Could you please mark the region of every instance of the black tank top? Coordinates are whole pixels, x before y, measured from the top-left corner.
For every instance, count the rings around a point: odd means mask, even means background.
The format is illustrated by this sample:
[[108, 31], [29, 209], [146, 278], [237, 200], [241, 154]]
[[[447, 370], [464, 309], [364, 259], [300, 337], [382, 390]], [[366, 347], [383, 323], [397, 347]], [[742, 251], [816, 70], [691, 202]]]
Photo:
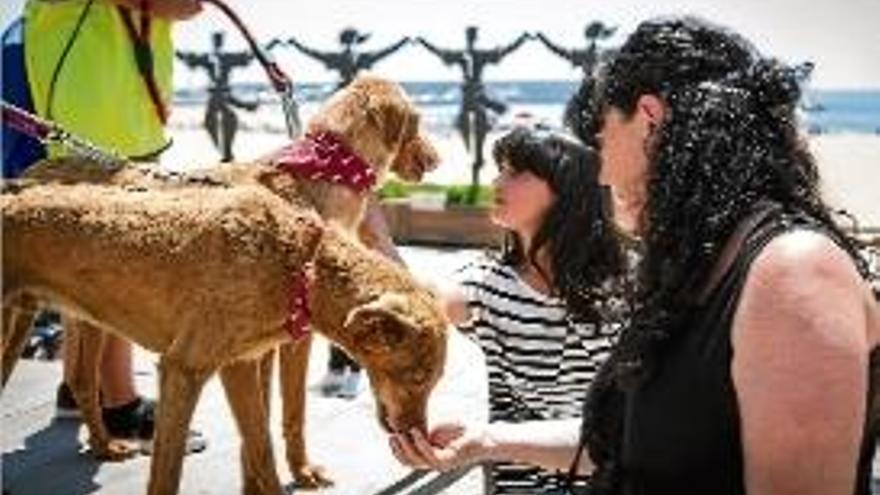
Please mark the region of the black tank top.
[[[784, 214], [777, 207], [759, 214], [761, 218], [749, 227], [740, 248], [727, 269], [686, 320], [687, 331], [672, 334], [652, 376], [626, 396], [622, 456], [622, 490], [625, 495], [668, 494], [745, 495], [743, 461], [737, 401], [730, 370], [732, 358], [731, 331], [734, 314], [750, 265], [767, 243], [782, 233], [804, 228], [823, 231], [817, 223], [805, 216]], [[871, 464], [876, 446], [877, 425], [866, 426], [858, 474], [857, 495], [870, 495]], [[876, 348], [872, 354], [869, 397], [876, 403], [880, 353]]]

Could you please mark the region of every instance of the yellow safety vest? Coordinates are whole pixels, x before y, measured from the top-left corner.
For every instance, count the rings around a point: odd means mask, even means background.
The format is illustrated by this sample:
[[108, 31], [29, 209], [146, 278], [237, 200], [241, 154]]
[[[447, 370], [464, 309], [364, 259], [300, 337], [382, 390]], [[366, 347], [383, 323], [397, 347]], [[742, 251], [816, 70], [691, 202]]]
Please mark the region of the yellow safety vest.
[[[25, 11], [25, 49], [26, 69], [34, 104], [38, 114], [60, 124], [70, 132], [130, 157], [149, 155], [165, 146], [164, 130], [148, 91], [147, 86], [137, 67], [133, 42], [115, 5], [108, 0], [93, 0], [77, 35], [73, 34], [89, 0], [28, 0]], [[151, 21], [150, 40], [154, 61], [154, 75], [162, 100], [168, 103], [171, 93], [173, 50], [171, 40], [171, 22], [155, 17]], [[52, 78], [66, 45], [73, 36], [72, 45], [59, 71], [50, 108], [49, 95]], [[132, 11], [135, 27], [140, 28], [140, 11]], [[56, 156], [63, 154], [65, 150], [53, 149], [49, 154]]]

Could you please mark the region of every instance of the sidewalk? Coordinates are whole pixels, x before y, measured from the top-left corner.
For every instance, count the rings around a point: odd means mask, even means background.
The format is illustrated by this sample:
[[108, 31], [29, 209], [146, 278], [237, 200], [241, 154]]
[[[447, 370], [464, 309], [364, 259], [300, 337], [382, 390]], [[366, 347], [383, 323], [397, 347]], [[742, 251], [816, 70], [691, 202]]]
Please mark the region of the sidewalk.
[[[76, 420], [53, 421], [55, 388], [61, 377], [61, 362], [21, 360], [0, 400], [3, 487], [15, 495], [77, 495], [90, 494], [123, 495], [146, 493], [150, 457], [142, 456], [120, 463], [97, 463], [86, 452], [80, 452], [85, 433]], [[326, 339], [317, 338], [310, 363], [307, 414], [307, 439], [312, 459], [328, 468], [336, 480], [336, 487], [316, 492], [325, 495], [365, 495], [428, 494], [471, 495], [482, 493], [482, 475], [477, 468], [457, 480], [454, 475], [438, 478], [435, 472], [419, 478], [396, 462], [387, 446], [387, 436], [376, 423], [373, 396], [366, 389], [354, 400], [325, 398], [314, 388], [323, 373], [327, 357]], [[219, 380], [214, 378], [205, 386], [191, 426], [206, 434], [209, 444], [207, 451], [186, 457], [180, 491], [184, 495], [227, 495], [240, 493], [239, 440]], [[432, 421], [456, 418], [486, 418], [485, 368], [482, 355], [474, 343], [452, 332], [445, 375], [433, 393], [429, 408]], [[401, 248], [402, 254], [414, 272], [433, 279], [445, 276], [472, 254], [421, 248]], [[136, 372], [139, 389], [154, 396], [156, 387], [155, 355], [140, 350], [136, 356]], [[272, 414], [273, 435], [278, 471], [283, 483], [292, 481], [284, 460], [280, 423], [280, 402], [276, 391]], [[441, 487], [451, 482], [451, 486], [440, 492]]]

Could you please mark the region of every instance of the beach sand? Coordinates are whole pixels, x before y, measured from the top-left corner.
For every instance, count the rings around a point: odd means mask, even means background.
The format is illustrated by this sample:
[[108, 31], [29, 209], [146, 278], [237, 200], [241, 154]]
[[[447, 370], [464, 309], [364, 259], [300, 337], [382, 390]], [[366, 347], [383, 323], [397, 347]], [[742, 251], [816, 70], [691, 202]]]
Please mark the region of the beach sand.
[[818, 161], [825, 197], [834, 207], [846, 209], [856, 217], [861, 227], [880, 234], [880, 135], [849, 134], [812, 136], [810, 140], [810, 146]]
[[[846, 209], [856, 217], [861, 227], [880, 231], [880, 135], [858, 134], [810, 135], [809, 144], [819, 163], [824, 195], [834, 207]], [[214, 148], [206, 132], [201, 127], [202, 107], [176, 107], [169, 127], [174, 144], [162, 158], [162, 164], [174, 170], [209, 165], [219, 160], [219, 154]], [[283, 126], [283, 117], [279, 111], [268, 110], [255, 114], [240, 113], [242, 124], [234, 143], [234, 154], [238, 160], [251, 160], [263, 156], [288, 142]], [[431, 137], [442, 158], [440, 166], [424, 178], [425, 182], [444, 184], [470, 184], [470, 158], [459, 137], [446, 127], [432, 125]], [[488, 184], [496, 174], [495, 167], [491, 160], [491, 143], [500, 134], [496, 132], [487, 138], [486, 163], [481, 173], [481, 183]], [[306, 120], [316, 108], [312, 105], [303, 108], [302, 115]]]

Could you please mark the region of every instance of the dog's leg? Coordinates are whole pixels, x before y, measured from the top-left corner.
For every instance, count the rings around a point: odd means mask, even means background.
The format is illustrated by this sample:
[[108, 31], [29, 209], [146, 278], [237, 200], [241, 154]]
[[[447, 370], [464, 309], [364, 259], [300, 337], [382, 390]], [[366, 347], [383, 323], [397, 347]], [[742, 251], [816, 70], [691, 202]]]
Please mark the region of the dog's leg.
[[114, 461], [124, 460], [138, 452], [136, 446], [130, 442], [119, 439], [111, 439], [102, 419], [99, 397], [100, 383], [99, 366], [105, 345], [105, 332], [88, 322], [65, 316], [63, 322], [67, 349], [63, 359], [70, 361], [65, 363], [65, 381], [69, 386], [89, 432], [89, 444], [92, 454], [99, 459]]
[[305, 436], [305, 420], [306, 382], [312, 338], [308, 335], [294, 342], [280, 346], [280, 386], [282, 398], [283, 432], [285, 440], [286, 454], [289, 467], [298, 487], [311, 488], [329, 486], [334, 483], [322, 466], [311, 465], [308, 458]]
[[220, 373], [230, 406], [242, 439], [242, 453], [243, 491], [247, 494], [275, 495], [285, 493], [275, 468], [274, 456], [268, 424], [269, 416], [266, 406], [268, 390], [263, 390], [263, 369], [266, 365], [262, 364], [267, 358], [260, 360], [245, 360], [231, 363], [221, 368]]
[[213, 370], [195, 370], [184, 366], [165, 355], [160, 359], [159, 368], [160, 387], [152, 458], [148, 491], [148, 495], [175, 495], [178, 490], [189, 427], [198, 398], [205, 382]]
[[0, 343], [2, 347], [2, 386], [5, 386], [26, 344], [30, 329], [39, 307], [38, 300], [30, 294], [23, 292], [19, 292], [4, 297], [2, 312], [3, 316], [2, 339]]
[[[276, 353], [274, 349], [265, 353], [259, 360], [258, 370], [259, 384], [258, 392], [265, 415], [267, 431], [271, 432], [269, 425], [269, 419], [271, 416], [271, 388], [273, 365]], [[240, 454], [243, 477], [243, 493], [247, 495], [260, 495], [264, 493], [260, 487], [260, 482], [258, 478], [258, 472], [259, 465], [255, 466], [248, 460], [246, 448], [242, 446]], [[272, 449], [273, 457], [274, 459], [274, 449]], [[261, 461], [257, 458], [257, 464]]]

